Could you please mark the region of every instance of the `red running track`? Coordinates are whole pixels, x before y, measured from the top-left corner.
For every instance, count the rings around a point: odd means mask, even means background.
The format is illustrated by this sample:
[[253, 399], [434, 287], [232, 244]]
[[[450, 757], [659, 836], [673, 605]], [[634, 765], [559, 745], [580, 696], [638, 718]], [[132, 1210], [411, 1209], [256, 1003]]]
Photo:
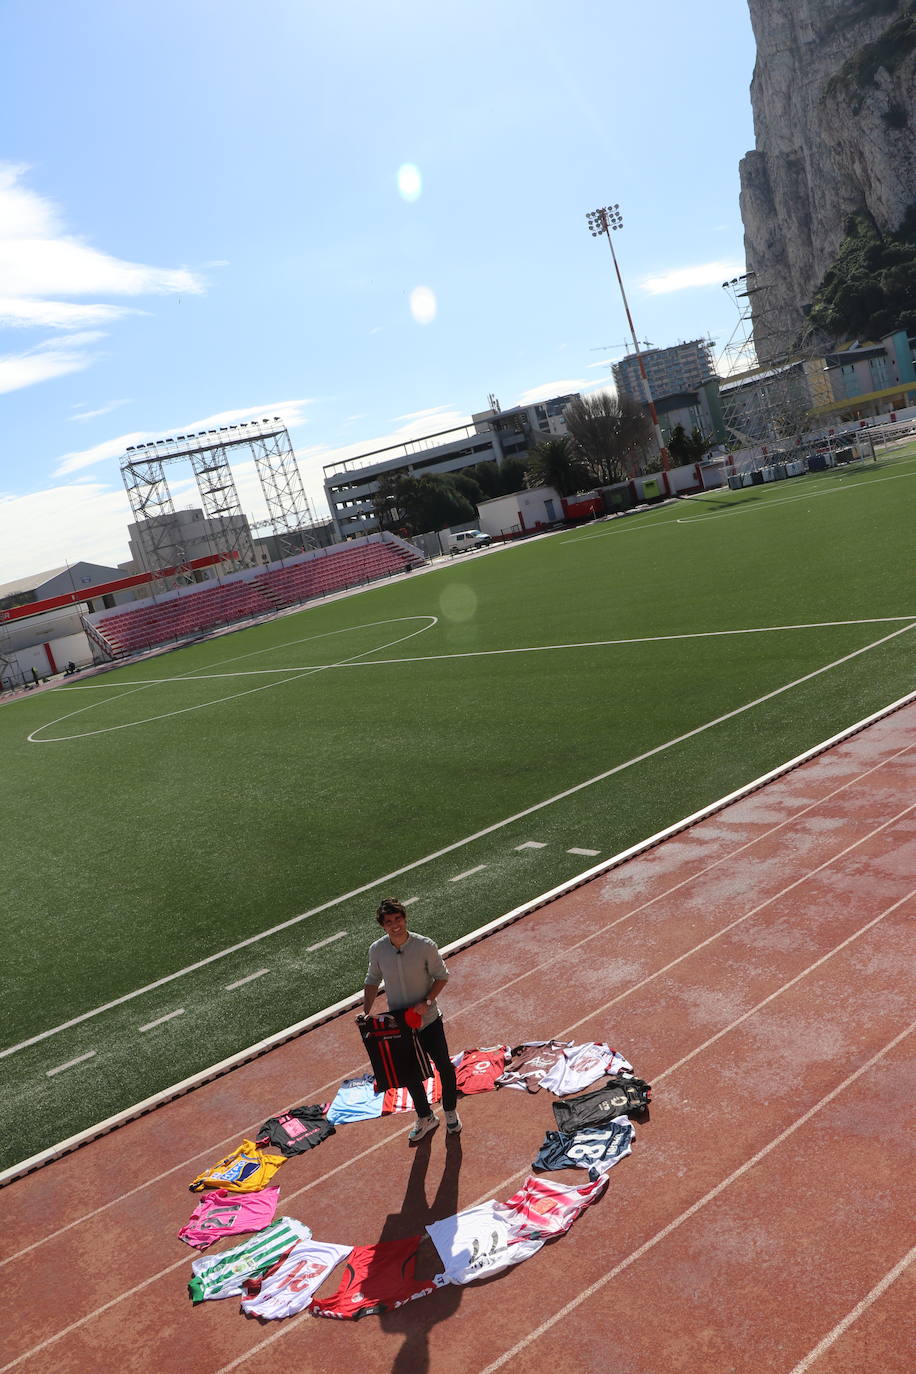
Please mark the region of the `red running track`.
[[[193, 1256], [174, 1236], [195, 1205], [186, 1183], [269, 1116], [294, 1102], [327, 1100], [342, 1077], [363, 1067], [350, 1017], [330, 1023], [23, 1179], [1, 1193], [5, 1294], [0, 1371], [83, 1373], [98, 1366], [147, 1374], [353, 1368], [439, 1374], [610, 1367], [618, 1374], [908, 1372], [913, 1366], [912, 1226], [904, 1203], [911, 1149], [906, 1110], [913, 1100], [912, 918], [916, 909], [916, 704], [910, 704], [765, 788], [452, 958], [452, 981], [444, 999], [451, 1049], [534, 1038], [609, 1039], [656, 1088], [650, 1122], [638, 1126], [634, 1153], [612, 1172], [606, 1196], [566, 1236], [489, 1283], [445, 1288], [388, 1316], [349, 1323], [298, 1317], [262, 1326], [241, 1316], [233, 1299], [191, 1307], [184, 1292]], [[407, 1116], [343, 1126], [320, 1149], [282, 1168], [280, 1212], [308, 1223], [317, 1239], [360, 1244], [419, 1233], [429, 1220], [516, 1189], [552, 1120], [549, 1095], [497, 1092], [465, 1100], [460, 1142], [438, 1133], [412, 1153], [406, 1146]], [[436, 1272], [435, 1253], [425, 1239], [419, 1270]]]

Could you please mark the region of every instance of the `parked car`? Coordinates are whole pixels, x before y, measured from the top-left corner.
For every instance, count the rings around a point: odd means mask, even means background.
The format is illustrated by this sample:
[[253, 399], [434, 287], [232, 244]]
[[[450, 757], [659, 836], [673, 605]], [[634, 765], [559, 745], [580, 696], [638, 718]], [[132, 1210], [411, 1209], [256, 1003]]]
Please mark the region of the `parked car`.
[[470, 530], [449, 534], [449, 554], [453, 555], [462, 552], [486, 547], [492, 543], [491, 536], [478, 530]]

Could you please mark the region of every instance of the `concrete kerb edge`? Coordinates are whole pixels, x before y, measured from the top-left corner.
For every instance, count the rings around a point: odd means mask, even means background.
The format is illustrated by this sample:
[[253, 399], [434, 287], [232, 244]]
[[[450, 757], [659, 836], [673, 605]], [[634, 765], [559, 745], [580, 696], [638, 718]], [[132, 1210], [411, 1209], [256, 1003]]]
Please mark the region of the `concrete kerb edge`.
[[[916, 700], [916, 689], [761, 776], [673, 824], [458, 939], [441, 948], [445, 957], [458, 953], [649, 850], [783, 776]], [[179, 1083], [178, 1083], [0, 1173], [1, 1188], [220, 1077], [358, 1007], [362, 1000], [362, 990]]]

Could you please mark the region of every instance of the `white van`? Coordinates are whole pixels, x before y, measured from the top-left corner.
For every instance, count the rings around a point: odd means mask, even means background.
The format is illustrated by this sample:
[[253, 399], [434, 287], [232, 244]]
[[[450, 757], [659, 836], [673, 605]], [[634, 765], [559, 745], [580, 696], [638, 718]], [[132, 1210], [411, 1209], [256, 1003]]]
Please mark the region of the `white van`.
[[478, 530], [471, 530], [448, 534], [448, 551], [451, 556], [465, 551], [487, 547], [492, 541], [490, 536]]

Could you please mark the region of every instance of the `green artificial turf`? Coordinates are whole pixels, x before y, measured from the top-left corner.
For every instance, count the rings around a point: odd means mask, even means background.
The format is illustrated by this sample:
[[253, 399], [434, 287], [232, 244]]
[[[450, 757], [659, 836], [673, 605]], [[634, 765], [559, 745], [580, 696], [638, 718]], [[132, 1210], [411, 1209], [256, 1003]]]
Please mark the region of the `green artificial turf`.
[[[911, 541], [916, 458], [906, 453], [876, 464], [735, 492], [719, 492], [487, 554], [117, 670], [50, 693], [32, 693], [0, 710], [8, 934], [3, 982], [7, 1045], [15, 1045], [309, 911], [307, 919], [6, 1057], [6, 1125], [6, 1164], [54, 1142], [335, 1001], [361, 985], [374, 905], [383, 892], [418, 898], [411, 922], [444, 944], [598, 861], [568, 854], [576, 846], [610, 857], [913, 689], [916, 606]], [[92, 1050], [92, 1059], [49, 1079], [46, 1070]], [[871, 645], [877, 646], [784, 691], [788, 684]], [[183, 1014], [147, 1033], [138, 1028], [177, 1009]], [[235, 990], [227, 985], [265, 967], [270, 972]], [[811, 625], [737, 636], [710, 632]], [[317, 952], [307, 946], [346, 931]]]

